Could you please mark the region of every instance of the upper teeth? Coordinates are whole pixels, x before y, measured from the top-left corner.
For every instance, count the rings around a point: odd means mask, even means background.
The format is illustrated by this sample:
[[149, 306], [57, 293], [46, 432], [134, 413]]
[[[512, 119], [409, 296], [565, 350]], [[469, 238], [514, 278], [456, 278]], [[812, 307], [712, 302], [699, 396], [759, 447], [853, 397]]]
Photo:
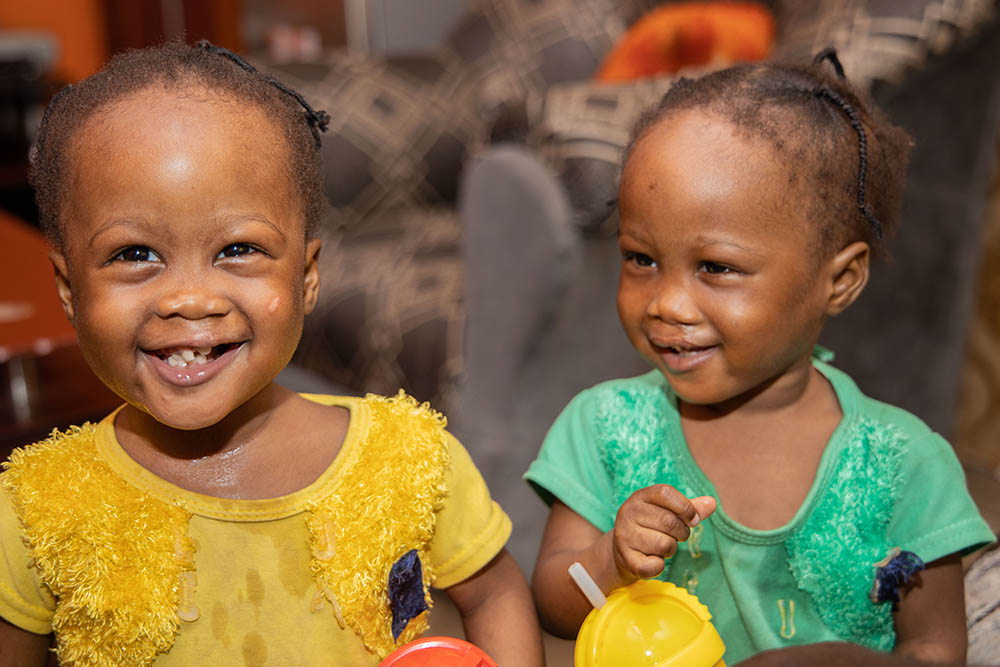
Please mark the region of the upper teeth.
[[181, 367], [186, 366], [190, 363], [201, 365], [208, 362], [207, 356], [211, 351], [211, 346], [204, 347], [177, 349], [165, 359], [169, 365], [173, 367]]

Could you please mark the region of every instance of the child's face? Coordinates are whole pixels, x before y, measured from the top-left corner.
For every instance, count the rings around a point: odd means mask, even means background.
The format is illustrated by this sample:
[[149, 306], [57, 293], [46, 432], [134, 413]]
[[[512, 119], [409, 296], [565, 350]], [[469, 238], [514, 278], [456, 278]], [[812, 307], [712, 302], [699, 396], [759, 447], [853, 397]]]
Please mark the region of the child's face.
[[632, 344], [664, 374], [680, 398], [694, 404], [716, 404], [773, 386], [772, 380], [809, 369], [809, 358], [826, 313], [828, 293], [812, 230], [805, 215], [804, 190], [790, 181], [791, 172], [766, 142], [737, 135], [729, 121], [698, 111], [676, 112], [649, 130], [635, 146], [625, 166], [620, 193], [621, 220], [620, 241], [623, 259], [618, 296], [619, 315]]
[[302, 206], [290, 181], [286, 147], [278, 130], [257, 107], [215, 97], [202, 90], [167, 91], [158, 87], [140, 91], [101, 112], [74, 137], [70, 186], [62, 220], [65, 251], [52, 254], [62, 301], [76, 328], [82, 352], [97, 375], [120, 396], [164, 424], [181, 430], [212, 426], [270, 384], [291, 357], [301, 334], [303, 317], [316, 303], [318, 241], [305, 241]]

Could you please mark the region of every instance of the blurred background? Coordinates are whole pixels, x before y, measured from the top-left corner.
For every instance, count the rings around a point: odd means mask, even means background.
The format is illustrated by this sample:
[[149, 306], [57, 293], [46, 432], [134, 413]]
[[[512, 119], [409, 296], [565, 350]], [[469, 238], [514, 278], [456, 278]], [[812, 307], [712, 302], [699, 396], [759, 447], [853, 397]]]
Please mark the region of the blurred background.
[[868, 92], [917, 140], [893, 262], [877, 266], [862, 300], [828, 325], [822, 340], [866, 393], [914, 412], [955, 444], [977, 501], [995, 528], [1000, 527], [1000, 185], [997, 170], [1000, 117], [1000, 29], [997, 0], [770, 0], [758, 3], [619, 0], [17, 0], [0, 4], [0, 446], [6, 451], [66, 425], [100, 417], [119, 402], [83, 365], [57, 301], [27, 177], [27, 152], [46, 102], [59, 87], [94, 73], [112, 53], [183, 35], [190, 42], [205, 38], [243, 54], [333, 116], [323, 147], [329, 213], [324, 228], [321, 303], [308, 321], [294, 364], [278, 380], [302, 391], [395, 393], [400, 387], [443, 410], [516, 526], [510, 549], [529, 574], [544, 521], [545, 509], [520, 479], [553, 419], [575, 392], [605, 379], [644, 371], [621, 331], [613, 308], [618, 255], [615, 239], [618, 160], [634, 120], [681, 75], [694, 75], [739, 61], [769, 58], [804, 63], [825, 46], [836, 47], [849, 78]]

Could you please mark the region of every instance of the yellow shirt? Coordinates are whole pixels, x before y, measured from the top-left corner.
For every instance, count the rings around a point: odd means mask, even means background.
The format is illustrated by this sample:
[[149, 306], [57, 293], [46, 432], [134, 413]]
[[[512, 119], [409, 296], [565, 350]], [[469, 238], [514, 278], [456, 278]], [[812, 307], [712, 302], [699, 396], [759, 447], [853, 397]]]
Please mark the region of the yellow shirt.
[[[113, 414], [98, 424], [94, 439], [98, 454], [125, 481], [154, 498], [184, 507], [191, 515], [187, 531], [195, 544], [196, 600], [201, 616], [193, 622], [182, 622], [172, 648], [154, 660], [156, 666], [205, 664], [286, 665], [378, 665], [378, 660], [349, 627], [342, 629], [328, 607], [317, 613], [310, 610], [317, 588], [309, 567], [311, 555], [306, 521], [307, 507], [337, 483], [344, 459], [357, 454], [369, 431], [369, 407], [362, 399], [350, 397], [309, 396], [312, 401], [349, 408], [351, 417], [347, 435], [335, 461], [314, 483], [290, 495], [264, 500], [223, 499], [190, 492], [160, 479], [130, 458], [116, 441]], [[447, 490], [428, 549], [428, 565], [435, 574], [434, 587], [445, 588], [464, 580], [486, 565], [501, 549], [511, 533], [510, 520], [489, 495], [488, 489], [464, 448], [450, 434], [445, 437], [451, 463], [444, 476]], [[0, 494], [0, 616], [29, 632], [50, 633], [56, 601], [30, 564], [30, 553], [21, 538], [21, 527], [7, 494]]]

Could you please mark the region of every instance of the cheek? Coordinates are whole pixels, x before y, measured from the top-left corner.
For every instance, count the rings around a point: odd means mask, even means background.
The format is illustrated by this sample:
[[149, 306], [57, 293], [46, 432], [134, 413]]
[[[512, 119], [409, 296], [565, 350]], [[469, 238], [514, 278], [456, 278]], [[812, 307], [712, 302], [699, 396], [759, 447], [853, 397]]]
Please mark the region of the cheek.
[[636, 285], [634, 281], [623, 275], [619, 280], [617, 295], [617, 308], [619, 315], [624, 322], [629, 318], [634, 318], [639, 310], [645, 311], [644, 296], [641, 289]]

